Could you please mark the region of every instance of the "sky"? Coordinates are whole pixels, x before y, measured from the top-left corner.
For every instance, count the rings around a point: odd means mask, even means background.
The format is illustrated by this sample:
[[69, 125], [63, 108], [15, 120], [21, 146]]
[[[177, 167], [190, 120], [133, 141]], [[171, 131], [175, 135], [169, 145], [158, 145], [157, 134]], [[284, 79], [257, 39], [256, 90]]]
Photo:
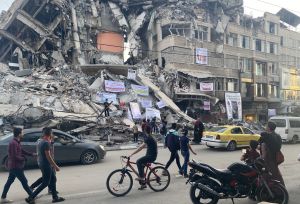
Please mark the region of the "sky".
[[[297, 15], [300, 16], [300, 1], [298, 0], [248, 0], [244, 0], [245, 13], [254, 17], [262, 16], [265, 11], [272, 13], [276, 13], [283, 7], [291, 11]], [[5, 10], [7, 10], [11, 4], [14, 0], [0, 0], [0, 11]]]

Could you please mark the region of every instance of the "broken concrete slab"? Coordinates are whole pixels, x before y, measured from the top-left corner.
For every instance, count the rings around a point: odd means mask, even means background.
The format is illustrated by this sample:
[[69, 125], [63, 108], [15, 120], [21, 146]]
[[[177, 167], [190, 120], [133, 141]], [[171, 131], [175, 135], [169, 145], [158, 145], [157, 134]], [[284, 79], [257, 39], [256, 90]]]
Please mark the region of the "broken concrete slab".
[[15, 74], [17, 77], [21, 77], [28, 76], [32, 75], [32, 70], [30, 69], [22, 69], [24, 70], [19, 70], [15, 71]]

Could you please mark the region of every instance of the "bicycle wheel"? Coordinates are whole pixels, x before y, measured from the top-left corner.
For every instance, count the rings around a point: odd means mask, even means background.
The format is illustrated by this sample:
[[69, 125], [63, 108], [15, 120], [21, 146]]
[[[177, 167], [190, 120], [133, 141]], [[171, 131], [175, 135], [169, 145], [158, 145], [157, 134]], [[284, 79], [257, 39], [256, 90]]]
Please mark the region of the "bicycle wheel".
[[169, 186], [170, 182], [170, 175], [167, 169], [161, 166], [157, 166], [150, 170], [147, 178], [147, 182], [149, 186], [153, 191], [158, 192], [163, 191]]
[[106, 186], [109, 192], [113, 195], [117, 197], [125, 196], [131, 189], [133, 185], [133, 179], [130, 173], [122, 169], [117, 169], [109, 174], [109, 175], [106, 182]]

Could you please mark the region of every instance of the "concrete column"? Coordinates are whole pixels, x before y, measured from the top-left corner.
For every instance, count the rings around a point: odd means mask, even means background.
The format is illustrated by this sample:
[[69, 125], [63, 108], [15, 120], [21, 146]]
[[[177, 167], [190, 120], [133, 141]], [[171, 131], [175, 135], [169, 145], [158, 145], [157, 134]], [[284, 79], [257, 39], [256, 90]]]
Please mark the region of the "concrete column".
[[[158, 44], [161, 40], [162, 42], [162, 32], [161, 23], [162, 22], [158, 21], [156, 23], [157, 42]], [[162, 67], [162, 56], [161, 51], [159, 46], [157, 46], [157, 50], [158, 64], [159, 67]]]

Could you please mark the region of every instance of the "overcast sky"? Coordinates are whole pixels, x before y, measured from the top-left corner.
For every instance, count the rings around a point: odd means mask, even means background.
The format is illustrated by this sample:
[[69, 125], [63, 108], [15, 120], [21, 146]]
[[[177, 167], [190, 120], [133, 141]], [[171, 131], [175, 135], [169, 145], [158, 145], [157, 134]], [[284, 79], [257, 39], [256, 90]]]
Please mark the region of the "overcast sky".
[[[264, 11], [267, 11], [273, 13], [277, 13], [280, 9], [282, 7], [288, 9], [297, 15], [300, 16], [300, 1], [298, 0], [248, 0], [244, 0], [245, 12], [245, 13], [254, 16], [252, 17], [262, 16]], [[0, 0], [0, 11], [3, 10], [7, 10], [11, 4], [14, 0]]]

